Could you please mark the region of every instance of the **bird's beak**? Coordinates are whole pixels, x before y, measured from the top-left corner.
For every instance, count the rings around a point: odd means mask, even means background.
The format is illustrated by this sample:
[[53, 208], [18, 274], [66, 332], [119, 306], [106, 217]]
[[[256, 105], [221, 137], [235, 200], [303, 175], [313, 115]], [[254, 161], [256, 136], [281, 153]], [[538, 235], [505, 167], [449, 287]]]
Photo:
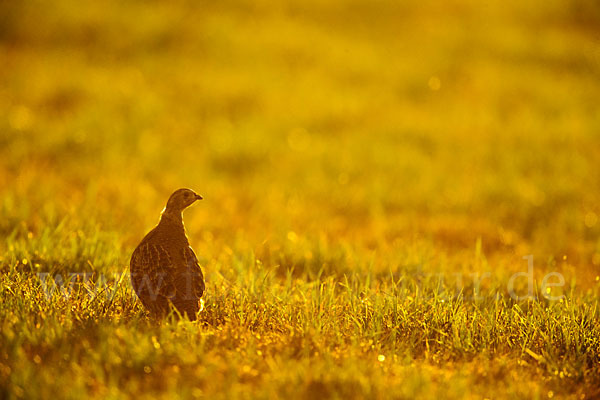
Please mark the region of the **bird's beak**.
[[196, 200], [201, 200], [204, 198], [200, 195], [196, 194]]

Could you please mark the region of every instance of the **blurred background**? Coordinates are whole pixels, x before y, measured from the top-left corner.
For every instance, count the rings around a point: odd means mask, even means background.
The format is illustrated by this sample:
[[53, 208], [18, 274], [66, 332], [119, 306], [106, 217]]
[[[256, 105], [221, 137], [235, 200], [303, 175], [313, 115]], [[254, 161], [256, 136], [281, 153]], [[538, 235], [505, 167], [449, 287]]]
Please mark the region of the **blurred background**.
[[[265, 264], [309, 272], [341, 273], [364, 267], [387, 271], [425, 262], [433, 268], [461, 270], [484, 269], [525, 270], [524, 255], [533, 254], [542, 267], [563, 271], [583, 285], [594, 281], [600, 267], [600, 4], [593, 0], [487, 1], [287, 0], [278, 4], [262, 1], [106, 1], [93, 3], [58, 0], [52, 2], [0, 0], [0, 232], [3, 257], [21, 264], [25, 259], [43, 271], [62, 263], [75, 270], [88, 267], [120, 271], [128, 262], [130, 251], [155, 223], [172, 190], [189, 186], [206, 198], [185, 216], [191, 241], [205, 265], [225, 254], [252, 252]], [[472, 262], [474, 252], [486, 255], [484, 266]]]

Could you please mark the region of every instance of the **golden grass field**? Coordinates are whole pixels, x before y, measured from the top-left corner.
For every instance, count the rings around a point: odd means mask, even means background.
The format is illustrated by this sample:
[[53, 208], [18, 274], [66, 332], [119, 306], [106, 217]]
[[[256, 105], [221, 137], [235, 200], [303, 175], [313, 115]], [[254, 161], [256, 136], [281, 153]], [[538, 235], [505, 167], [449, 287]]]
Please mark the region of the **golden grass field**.
[[[503, 1], [286, 0], [277, 4], [263, 1], [106, 1], [93, 3], [58, 0], [52, 2], [3, 0], [0, 11], [0, 398], [150, 398], [516, 399], [600, 398], [600, 6], [595, 0]], [[195, 323], [173, 317], [159, 325], [150, 320], [130, 287], [127, 264], [134, 247], [156, 223], [171, 191], [188, 186], [206, 198], [184, 213], [187, 232], [206, 276], [205, 308]]]

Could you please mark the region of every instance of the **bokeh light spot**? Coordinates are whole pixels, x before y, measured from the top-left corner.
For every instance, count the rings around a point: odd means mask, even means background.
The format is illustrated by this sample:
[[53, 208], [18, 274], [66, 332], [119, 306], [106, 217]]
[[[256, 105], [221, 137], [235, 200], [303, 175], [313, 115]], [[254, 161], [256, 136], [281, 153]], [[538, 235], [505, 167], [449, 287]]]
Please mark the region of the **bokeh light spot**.
[[429, 88], [433, 91], [437, 91], [440, 90], [441, 86], [441, 82], [440, 78], [436, 76], [433, 76], [429, 78], [428, 84]]
[[597, 224], [598, 218], [597, 214], [593, 212], [588, 212], [585, 216], [585, 221], [584, 219], [585, 224], [588, 228], [592, 228], [593, 227]]
[[34, 116], [31, 110], [24, 106], [15, 106], [10, 110], [9, 115], [9, 124], [13, 129], [22, 131], [30, 128], [33, 124], [34, 120]]

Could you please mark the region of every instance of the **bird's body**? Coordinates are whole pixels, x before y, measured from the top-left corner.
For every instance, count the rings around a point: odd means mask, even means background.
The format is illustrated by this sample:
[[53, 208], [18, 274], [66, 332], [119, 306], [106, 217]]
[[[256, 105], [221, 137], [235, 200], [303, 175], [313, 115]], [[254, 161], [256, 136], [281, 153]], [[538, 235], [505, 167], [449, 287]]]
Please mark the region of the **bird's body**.
[[183, 223], [182, 214], [183, 209], [202, 197], [187, 189], [180, 189], [172, 194], [161, 216], [159, 224], [146, 235], [134, 251], [131, 258], [130, 269], [132, 286], [143, 304], [154, 317], [160, 318], [169, 312], [170, 304], [174, 305], [178, 312], [194, 321], [200, 308], [200, 300], [204, 290], [204, 278], [196, 257], [188, 242]]

